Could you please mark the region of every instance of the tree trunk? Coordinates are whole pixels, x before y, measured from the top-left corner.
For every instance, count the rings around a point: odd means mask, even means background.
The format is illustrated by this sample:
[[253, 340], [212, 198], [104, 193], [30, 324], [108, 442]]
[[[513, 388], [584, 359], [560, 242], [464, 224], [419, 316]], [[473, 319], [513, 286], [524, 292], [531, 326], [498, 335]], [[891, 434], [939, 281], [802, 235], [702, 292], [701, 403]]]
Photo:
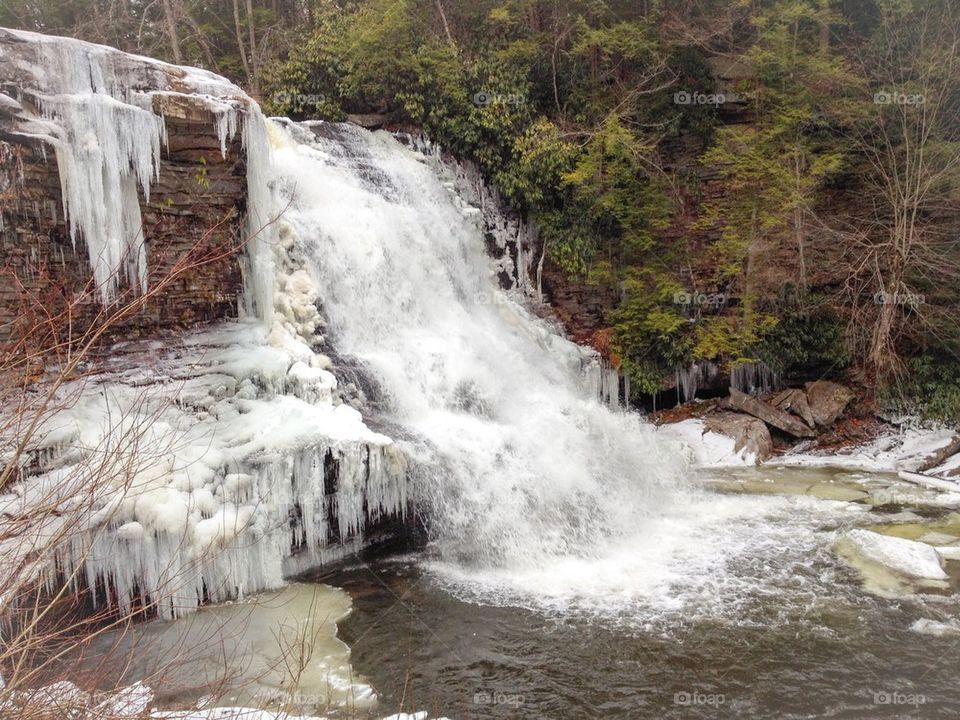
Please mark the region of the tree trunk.
[[258, 68], [259, 66], [257, 48], [254, 17], [252, 0], [246, 0], [246, 7], [249, 41], [250, 69], [250, 91], [256, 98], [259, 94], [259, 75]]
[[795, 239], [798, 251], [799, 274], [800, 285], [801, 289], [806, 289], [807, 285], [807, 278], [804, 247], [804, 234], [803, 209], [799, 206], [795, 206], [793, 213], [793, 226]]
[[872, 336], [868, 362], [876, 370], [879, 378], [888, 377], [898, 366], [898, 361], [895, 343], [895, 337], [898, 307], [903, 286], [904, 264], [900, 256], [894, 252], [887, 282], [882, 282], [882, 291], [873, 299], [880, 305]]
[[173, 6], [173, 0], [163, 0], [162, 5], [168, 38], [171, 48], [173, 58], [175, 63], [179, 65], [183, 63], [179, 39], [177, 31], [177, 20]]
[[243, 38], [242, 27], [240, 17], [239, 0], [232, 0], [232, 5], [236, 38], [240, 57], [242, 62], [247, 80], [248, 86], [252, 88], [253, 82], [251, 70]]
[[436, 0], [436, 4], [442, 23], [447, 41], [450, 46], [455, 48], [456, 46], [455, 42], [452, 36], [448, 21], [443, 7], [442, 0]]

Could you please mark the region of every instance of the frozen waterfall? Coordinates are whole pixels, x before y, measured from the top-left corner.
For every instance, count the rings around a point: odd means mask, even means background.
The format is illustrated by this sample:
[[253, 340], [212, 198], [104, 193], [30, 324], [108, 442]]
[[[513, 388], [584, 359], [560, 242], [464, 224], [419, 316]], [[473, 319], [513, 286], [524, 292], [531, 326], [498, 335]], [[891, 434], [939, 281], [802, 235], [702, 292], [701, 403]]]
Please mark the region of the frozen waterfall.
[[63, 208], [74, 245], [82, 239], [101, 301], [108, 305], [123, 282], [138, 293], [147, 287], [147, 261], [138, 194], [149, 200], [151, 183], [159, 174], [161, 150], [167, 140], [164, 115], [166, 103], [189, 95], [193, 103], [207, 106], [214, 118], [222, 152], [226, 154], [228, 141], [239, 133], [246, 151], [249, 192], [246, 240], [250, 266], [246, 310], [269, 320], [272, 312], [271, 240], [273, 209], [267, 189], [269, 154], [263, 119], [257, 106], [243, 91], [222, 77], [200, 69], [180, 67], [74, 39], [0, 28], [18, 46], [18, 52], [0, 55], [0, 104], [16, 118], [11, 134], [42, 140], [54, 149], [60, 178]]

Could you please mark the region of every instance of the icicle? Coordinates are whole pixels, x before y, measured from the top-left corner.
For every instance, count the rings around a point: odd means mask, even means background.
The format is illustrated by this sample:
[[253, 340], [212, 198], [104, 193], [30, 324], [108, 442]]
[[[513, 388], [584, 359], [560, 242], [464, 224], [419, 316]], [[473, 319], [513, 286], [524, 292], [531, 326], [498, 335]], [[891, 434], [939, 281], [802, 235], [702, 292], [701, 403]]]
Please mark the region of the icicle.
[[158, 173], [163, 126], [162, 119], [148, 112], [122, 104], [110, 96], [90, 94], [42, 96], [39, 100], [44, 115], [59, 122], [65, 130], [55, 144], [65, 214], [73, 241], [82, 238], [87, 247], [90, 264], [104, 304], [116, 293], [119, 271], [126, 266], [128, 279], [133, 287], [141, 291], [146, 289], [146, 265], [137, 187], [148, 197], [150, 181]]
[[63, 210], [74, 246], [79, 239], [86, 245], [90, 265], [104, 305], [115, 297], [119, 283], [125, 280], [135, 291], [146, 291], [148, 273], [138, 193], [149, 203], [151, 183], [159, 177], [161, 147], [167, 143], [165, 119], [154, 110], [154, 99], [164, 95], [182, 96], [187, 87], [193, 101], [211, 110], [222, 156], [227, 156], [228, 144], [242, 126], [243, 144], [247, 154], [249, 256], [247, 311], [269, 322], [272, 314], [271, 279], [272, 206], [268, 184], [269, 152], [265, 121], [256, 104], [228, 80], [196, 68], [181, 68], [76, 40], [3, 29], [17, 38], [16, 56], [0, 58], [0, 75], [9, 74], [18, 82], [21, 94], [32, 98], [40, 112], [37, 118], [24, 111], [16, 117], [12, 133], [42, 138], [54, 148], [60, 176]]
[[237, 108], [230, 106], [221, 108], [216, 111], [216, 120], [215, 127], [220, 145], [221, 155], [225, 160], [228, 152], [228, 141], [232, 140], [236, 135], [237, 131]]
[[[405, 517], [407, 501], [406, 466], [402, 455], [392, 446], [351, 442], [339, 447], [320, 445], [258, 465], [243, 465], [242, 472], [219, 476], [217, 495], [203, 489], [185, 493], [167, 486], [132, 498], [129, 510], [115, 515], [109, 524], [78, 535], [58, 551], [58, 565], [65, 573], [80, 567], [86, 588], [106, 587], [107, 597], [94, 593], [93, 600], [98, 606], [114, 601], [126, 612], [141, 593], [150, 598], [161, 617], [169, 619], [191, 612], [207, 599], [218, 602], [281, 585], [285, 560], [297, 546], [291, 540], [291, 530], [301, 538], [310, 557], [317, 558], [331, 550], [329, 523], [335, 516], [340, 539], [361, 539], [367, 524], [388, 516]], [[328, 457], [334, 461], [336, 490], [329, 500], [324, 494]]]
[[276, 242], [276, 228], [272, 190], [269, 184], [270, 160], [271, 153], [265, 120], [257, 105], [251, 105], [243, 123], [243, 144], [247, 158], [247, 188], [248, 192], [247, 225], [245, 238], [250, 265], [246, 284], [245, 304], [248, 315], [259, 317], [269, 324], [273, 317], [273, 246]]
[[749, 394], [763, 394], [778, 388], [780, 384], [780, 380], [776, 373], [762, 362], [742, 362], [734, 365], [731, 370], [730, 377], [730, 387]]

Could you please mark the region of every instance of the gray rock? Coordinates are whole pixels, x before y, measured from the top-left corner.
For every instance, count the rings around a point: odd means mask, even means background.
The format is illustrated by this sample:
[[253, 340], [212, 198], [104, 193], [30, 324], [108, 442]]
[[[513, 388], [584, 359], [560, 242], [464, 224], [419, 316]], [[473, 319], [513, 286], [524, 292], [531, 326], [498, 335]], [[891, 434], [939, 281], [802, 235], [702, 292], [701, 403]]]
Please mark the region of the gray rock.
[[773, 450], [771, 437], [769, 431], [763, 421], [751, 416], [739, 413], [726, 412], [707, 417], [704, 424], [706, 430], [724, 435], [735, 440], [735, 450], [739, 452], [744, 449], [748, 452], [754, 454], [758, 461], [762, 461], [771, 456]]
[[807, 399], [806, 395], [802, 390], [794, 389], [777, 396], [779, 401], [772, 403], [777, 407], [801, 418], [811, 428], [815, 426], [815, 420]]
[[388, 118], [386, 114], [369, 113], [371, 114], [348, 114], [347, 119], [349, 122], [370, 130], [379, 129], [387, 122]]
[[834, 423], [854, 398], [855, 394], [851, 389], [834, 382], [821, 380], [806, 384], [806, 399], [816, 425], [821, 426], [828, 426]]
[[760, 419], [769, 425], [796, 437], [806, 438], [815, 436], [815, 432], [798, 418], [763, 401], [732, 388], [726, 405], [731, 409], [746, 413]]

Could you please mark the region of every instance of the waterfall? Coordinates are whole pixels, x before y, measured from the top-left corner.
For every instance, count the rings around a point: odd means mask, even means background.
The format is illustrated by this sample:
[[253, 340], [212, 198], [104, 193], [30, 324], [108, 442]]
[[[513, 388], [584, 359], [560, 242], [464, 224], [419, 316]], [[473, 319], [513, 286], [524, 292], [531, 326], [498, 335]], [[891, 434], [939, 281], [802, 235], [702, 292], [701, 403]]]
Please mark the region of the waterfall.
[[[18, 58], [0, 57], [0, 75], [15, 79], [0, 98], [13, 112], [12, 133], [34, 137], [55, 148], [70, 228], [90, 248], [90, 265], [109, 304], [121, 275], [135, 287], [147, 277], [137, 194], [149, 192], [165, 133], [164, 107], [189, 95], [207, 109], [222, 153], [239, 133], [246, 154], [247, 200], [245, 319], [186, 335], [165, 350], [145, 342], [127, 349], [129, 367], [103, 371], [78, 387], [63, 387], [64, 408], [42, 426], [37, 442], [38, 471], [0, 501], [8, 516], [25, 515], [50, 493], [71, 507], [69, 534], [42, 571], [53, 587], [64, 575], [93, 591], [91, 599], [127, 608], [148, 600], [164, 618], [190, 612], [205, 600], [218, 601], [275, 586], [286, 576], [361, 548], [369, 524], [405, 516], [412, 500], [426, 524], [434, 555], [455, 568], [531, 570], [567, 560], [591, 560], [681, 496], [687, 453], [658, 437], [637, 415], [619, 410], [620, 375], [532, 312], [536, 230], [503, 213], [475, 174], [442, 160], [438, 149], [347, 125], [264, 120], [255, 103], [223, 78], [76, 41], [17, 32]], [[364, 393], [336, 381], [327, 349], [377, 393], [369, 424], [389, 429], [391, 437], [375, 431], [345, 401]], [[54, 543], [64, 523], [52, 515], [41, 517], [37, 531]], [[490, 236], [500, 258], [487, 253]]]
[[[599, 401], [596, 384], [584, 381], [583, 367], [597, 367], [591, 353], [559, 336], [525, 307], [522, 293], [501, 291], [491, 259], [486, 255], [477, 210], [465, 206], [436, 157], [407, 148], [386, 132], [371, 133], [349, 125], [284, 123], [273, 154], [286, 220], [300, 238], [321, 294], [328, 336], [338, 352], [360, 362], [384, 390], [383, 406], [390, 419], [410, 434], [399, 442], [412, 462], [420, 511], [426, 515], [434, 552], [460, 567], [524, 569], [569, 557], [591, 557], [602, 545], [633, 532], [675, 494], [686, 465], [679, 449], [656, 438], [653, 430], [632, 413], [613, 412]], [[619, 391], [613, 374], [600, 372], [607, 400], [613, 406]]]

